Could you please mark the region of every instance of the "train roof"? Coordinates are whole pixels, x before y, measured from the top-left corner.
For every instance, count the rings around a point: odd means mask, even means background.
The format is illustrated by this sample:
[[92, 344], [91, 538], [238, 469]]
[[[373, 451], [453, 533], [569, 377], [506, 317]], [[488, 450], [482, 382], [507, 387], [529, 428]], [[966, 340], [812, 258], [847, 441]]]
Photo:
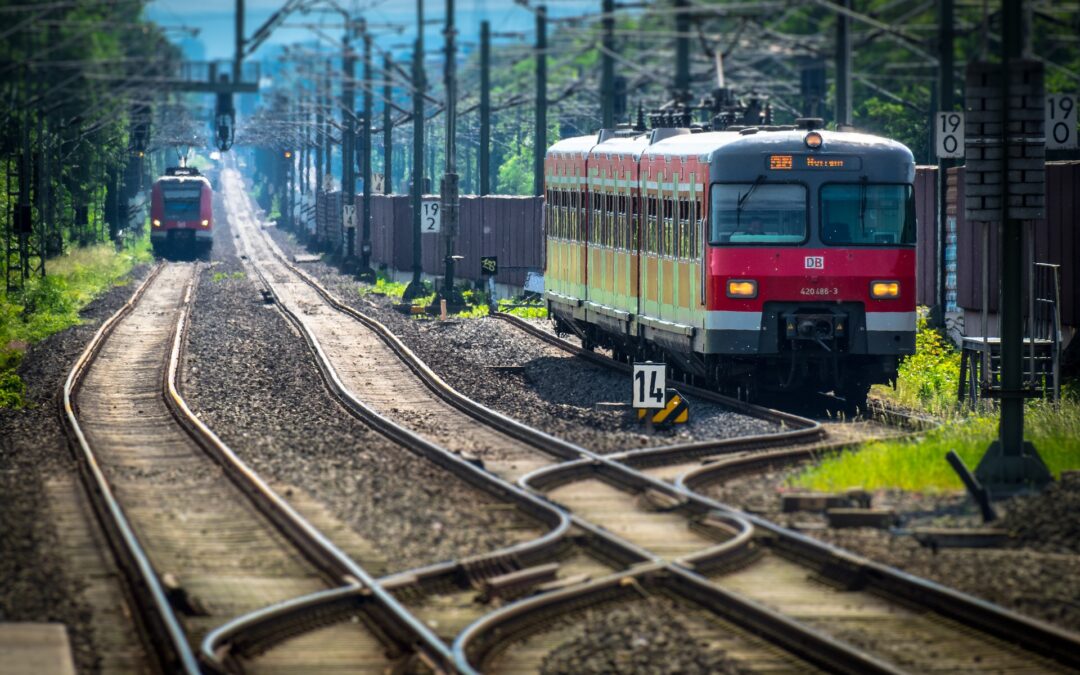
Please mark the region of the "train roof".
[[[615, 136], [597, 144], [598, 137], [594, 135], [564, 139], [550, 147], [549, 154], [575, 154], [582, 157], [597, 152], [614, 155], [631, 155], [636, 159], [640, 157], [696, 157], [708, 162], [719, 153], [738, 155], [754, 153], [783, 153], [806, 152], [805, 138], [810, 131], [803, 129], [759, 130], [745, 129], [741, 130], [691, 133], [687, 130], [660, 129], [633, 136]], [[821, 152], [879, 156], [883, 158], [913, 162], [914, 158], [910, 150], [899, 142], [883, 137], [862, 133], [816, 129], [823, 139]]]
[[209, 180], [205, 176], [199, 175], [190, 176], [170, 175], [165, 175], [159, 177], [155, 183], [162, 184], [170, 183], [171, 184], [198, 183], [202, 183], [209, 187], [211, 185]]

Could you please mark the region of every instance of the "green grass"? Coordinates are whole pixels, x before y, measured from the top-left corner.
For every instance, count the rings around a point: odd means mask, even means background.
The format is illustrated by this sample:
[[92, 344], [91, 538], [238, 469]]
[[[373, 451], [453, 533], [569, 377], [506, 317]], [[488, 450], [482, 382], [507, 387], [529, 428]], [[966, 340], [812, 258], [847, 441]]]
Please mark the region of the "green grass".
[[[895, 387], [876, 386], [873, 393], [896, 406], [936, 416], [943, 421], [942, 425], [913, 439], [873, 442], [856, 452], [829, 455], [788, 482], [795, 487], [825, 491], [859, 487], [870, 489], [893, 488], [918, 491], [963, 489], [961, 482], [943, 458], [949, 450], [955, 450], [970, 468], [974, 469], [990, 444], [997, 436], [997, 411], [990, 405], [975, 412], [957, 409], [956, 398], [959, 375], [959, 352], [945, 336], [927, 325], [924, 312], [920, 312], [915, 354], [901, 362]], [[1059, 404], [1043, 401], [1028, 402], [1025, 418], [1025, 437], [1032, 442], [1055, 476], [1064, 470], [1080, 469], [1080, 396], [1069, 394]]]
[[[827, 491], [858, 487], [869, 489], [895, 488], [917, 491], [962, 490], [963, 486], [944, 458], [948, 450], [955, 450], [971, 469], [975, 468], [988, 446], [997, 436], [997, 415], [980, 414], [966, 417], [954, 416], [938, 427], [912, 439], [873, 442], [859, 451], [829, 455], [789, 481], [792, 486], [806, 489]], [[1025, 437], [1032, 442], [1056, 478], [1064, 470], [1080, 469], [1080, 400], [1071, 397], [1058, 403], [1034, 401], [1027, 404], [1025, 418]]]
[[381, 272], [378, 272], [374, 285], [364, 285], [359, 287], [359, 293], [362, 295], [381, 295], [396, 299], [400, 301], [402, 299], [408, 284], [394, 281]]
[[30, 279], [25, 287], [0, 296], [0, 407], [19, 407], [25, 404], [25, 386], [15, 371], [23, 358], [23, 344], [31, 344], [80, 322], [79, 312], [94, 299], [113, 287], [127, 283], [126, 276], [136, 264], [153, 261], [147, 235], [119, 253], [110, 243], [73, 249], [68, 254], [46, 261], [47, 277]]
[[960, 354], [957, 348], [939, 331], [928, 326], [924, 311], [920, 311], [917, 327], [916, 342], [916, 353], [905, 358], [900, 366], [895, 388], [879, 385], [874, 387], [873, 393], [899, 407], [939, 415], [950, 415], [955, 408], [960, 366]]
[[500, 300], [499, 307], [502, 312], [527, 319], [544, 319], [548, 318], [548, 313], [546, 305], [542, 304], [538, 304], [527, 306], [520, 306], [524, 303], [520, 300]]
[[246, 278], [246, 274], [240, 270], [232, 273], [216, 272], [212, 276], [212, 282], [220, 282], [232, 279], [242, 279]]

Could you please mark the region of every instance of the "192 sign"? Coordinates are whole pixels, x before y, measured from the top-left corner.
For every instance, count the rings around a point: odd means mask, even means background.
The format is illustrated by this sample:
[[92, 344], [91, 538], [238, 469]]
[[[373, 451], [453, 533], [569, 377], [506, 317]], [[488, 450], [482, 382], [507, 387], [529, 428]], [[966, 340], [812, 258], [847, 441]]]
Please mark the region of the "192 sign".
[[422, 204], [421, 219], [422, 217], [421, 229], [423, 233], [439, 233], [441, 230], [441, 203], [437, 200], [423, 200]]
[[962, 158], [964, 154], [965, 137], [964, 118], [964, 113], [946, 111], [936, 113], [935, 138], [936, 154], [937, 158]]
[[634, 364], [633, 373], [633, 408], [660, 409], [665, 408], [666, 400], [666, 365], [662, 363], [645, 362]]

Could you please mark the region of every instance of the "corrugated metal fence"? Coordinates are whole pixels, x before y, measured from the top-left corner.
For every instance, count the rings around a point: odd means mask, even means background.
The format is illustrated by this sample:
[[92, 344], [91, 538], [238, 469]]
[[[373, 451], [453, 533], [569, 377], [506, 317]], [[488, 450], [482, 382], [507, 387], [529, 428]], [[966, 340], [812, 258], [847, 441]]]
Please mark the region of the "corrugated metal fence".
[[[498, 282], [521, 287], [524, 283], [527, 272], [543, 270], [543, 199], [536, 197], [489, 195], [490, 196], [462, 196], [458, 236], [455, 243], [455, 255], [462, 256], [456, 271], [458, 278], [476, 281], [481, 279], [479, 259], [483, 256], [497, 256], [499, 265]], [[399, 271], [411, 271], [413, 243], [411, 198], [405, 195], [376, 195], [372, 197], [372, 217], [371, 236], [373, 265], [384, 265]], [[345, 245], [342, 225], [340, 192], [320, 194], [317, 201], [315, 234], [331, 251], [340, 252]], [[441, 234], [422, 234], [422, 267], [425, 274], [443, 275], [447, 239]], [[364, 198], [359, 194], [356, 199], [358, 226]], [[424, 199], [438, 199], [434, 194]]]

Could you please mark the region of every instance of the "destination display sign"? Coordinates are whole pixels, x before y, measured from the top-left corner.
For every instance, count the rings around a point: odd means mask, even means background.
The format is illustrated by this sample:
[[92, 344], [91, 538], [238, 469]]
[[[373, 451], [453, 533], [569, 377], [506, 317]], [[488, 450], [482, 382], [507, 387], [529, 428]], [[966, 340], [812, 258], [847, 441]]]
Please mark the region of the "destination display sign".
[[816, 154], [772, 154], [767, 156], [767, 165], [770, 170], [777, 171], [800, 170], [847, 170], [856, 171], [861, 169], [861, 158], [857, 156]]

